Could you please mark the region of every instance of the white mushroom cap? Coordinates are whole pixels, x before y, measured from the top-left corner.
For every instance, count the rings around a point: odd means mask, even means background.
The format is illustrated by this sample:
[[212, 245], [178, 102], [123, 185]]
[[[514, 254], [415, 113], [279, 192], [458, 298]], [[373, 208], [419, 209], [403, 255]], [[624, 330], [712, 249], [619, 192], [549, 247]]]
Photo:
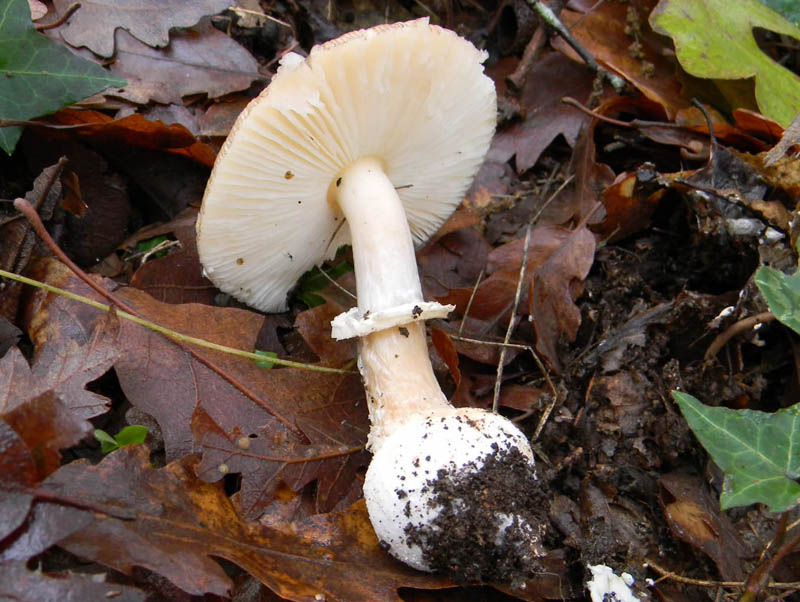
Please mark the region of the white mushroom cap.
[[307, 59], [287, 54], [269, 87], [242, 112], [220, 153], [208, 184], [197, 226], [199, 255], [208, 276], [221, 290], [262, 311], [284, 311], [288, 293], [303, 273], [335, 255], [337, 247], [350, 242], [350, 231], [335, 202], [329, 202], [329, 190], [340, 172], [360, 157], [378, 157], [403, 202], [415, 243], [419, 246], [439, 227], [461, 200], [484, 157], [496, 125], [496, 98], [492, 81], [483, 74], [482, 62], [487, 55], [453, 32], [429, 24], [427, 18], [353, 32], [311, 50]]

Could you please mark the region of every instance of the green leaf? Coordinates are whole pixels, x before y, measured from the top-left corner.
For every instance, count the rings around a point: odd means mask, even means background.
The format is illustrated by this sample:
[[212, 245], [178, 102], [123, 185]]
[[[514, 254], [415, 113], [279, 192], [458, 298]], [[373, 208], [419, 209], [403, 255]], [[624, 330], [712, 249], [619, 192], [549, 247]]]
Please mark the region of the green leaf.
[[116, 435], [115, 439], [118, 445], [122, 447], [129, 445], [138, 444], [144, 442], [148, 433], [148, 427], [141, 425], [130, 425], [125, 427]]
[[[253, 360], [257, 366], [263, 369], [271, 369], [274, 365], [274, 363], [267, 360]], [[268, 351], [255, 350], [254, 353], [260, 356], [271, 358], [277, 358], [277, 353]]]
[[784, 16], [788, 20], [796, 24], [800, 24], [800, 3], [796, 0], [760, 0], [761, 3]]
[[796, 271], [792, 276], [769, 267], [763, 266], [756, 271], [755, 282], [767, 302], [770, 311], [775, 315], [776, 319], [800, 334], [800, 271]]
[[97, 428], [94, 432], [94, 436], [101, 444], [102, 452], [106, 454], [125, 446], [142, 443], [145, 439], [148, 432], [147, 427], [140, 425], [130, 425], [125, 427], [118, 433], [116, 437], [113, 437], [105, 431]]
[[[3, 0], [0, 4], [0, 119], [27, 120], [55, 111], [110, 87], [119, 87], [125, 85], [126, 81], [115, 76], [95, 63], [75, 55], [66, 48], [37, 32], [31, 20], [28, 0]], [[21, 134], [21, 128], [17, 127], [0, 128], [0, 147], [10, 155]]]
[[323, 290], [330, 284], [331, 280], [335, 280], [347, 273], [352, 271], [353, 267], [346, 261], [342, 261], [323, 273], [317, 266], [304, 274], [299, 281], [296, 296], [299, 299], [310, 308], [325, 304], [325, 299], [314, 292]]
[[661, 0], [649, 17], [651, 25], [656, 32], [673, 38], [677, 58], [684, 70], [697, 77], [718, 80], [755, 79], [755, 99], [761, 112], [786, 127], [800, 110], [800, 77], [775, 62], [760, 50], [753, 35], [753, 28], [760, 28], [800, 39], [800, 29], [756, 0]]
[[800, 503], [800, 484], [796, 479], [800, 478], [800, 404], [771, 413], [706, 406], [690, 395], [673, 390], [673, 395], [690, 427], [701, 443], [725, 474], [720, 502], [723, 509], [763, 502], [774, 512], [784, 512]]
[[119, 446], [115, 439], [109, 434], [105, 431], [101, 429], [95, 429], [94, 434], [95, 439], [101, 443], [103, 453], [106, 454], [120, 447]]

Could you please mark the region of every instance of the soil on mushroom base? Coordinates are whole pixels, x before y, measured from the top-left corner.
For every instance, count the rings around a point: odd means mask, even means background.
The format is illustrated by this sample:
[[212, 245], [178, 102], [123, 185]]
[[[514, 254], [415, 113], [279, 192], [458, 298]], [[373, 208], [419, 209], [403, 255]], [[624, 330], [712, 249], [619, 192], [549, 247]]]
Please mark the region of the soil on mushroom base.
[[[426, 563], [435, 570], [447, 574], [459, 582], [509, 581], [521, 585], [538, 566], [537, 549], [547, 521], [545, 504], [533, 466], [516, 447], [508, 450], [499, 451], [488, 457], [480, 470], [463, 469], [454, 474], [442, 470], [428, 483], [434, 492], [430, 504], [443, 509], [432, 522], [424, 526], [409, 526], [405, 529], [411, 543], [421, 546]], [[514, 519], [505, 529], [497, 530], [498, 515], [514, 515]]]

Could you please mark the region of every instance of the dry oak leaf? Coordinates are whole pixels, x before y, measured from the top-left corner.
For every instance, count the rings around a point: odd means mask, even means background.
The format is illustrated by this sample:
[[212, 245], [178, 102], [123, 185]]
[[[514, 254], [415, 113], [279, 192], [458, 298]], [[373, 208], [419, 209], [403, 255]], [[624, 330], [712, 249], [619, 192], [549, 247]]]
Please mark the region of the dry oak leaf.
[[12, 349], [0, 361], [0, 416], [30, 401], [45, 395], [51, 395], [65, 405], [76, 417], [86, 419], [97, 416], [107, 411], [110, 399], [85, 389], [87, 383], [105, 374], [119, 355], [114, 334], [105, 329], [105, 324], [101, 326], [83, 345], [72, 339], [68, 330], [51, 329], [47, 344], [38, 346], [31, 368], [17, 349]]
[[112, 94], [139, 104], [146, 104], [151, 101], [166, 104], [181, 104], [184, 96], [199, 94], [207, 94], [209, 98], [216, 98], [232, 92], [247, 89], [254, 80], [261, 78], [256, 59], [244, 48], [231, 38], [208, 23], [204, 22], [192, 28], [173, 33], [169, 47], [162, 49], [155, 49], [143, 44], [124, 31], [117, 34], [117, 45], [116, 60], [107, 68], [115, 74], [128, 80], [128, 84]]
[[589, 118], [561, 101], [562, 97], [573, 97], [582, 102], [587, 102], [592, 92], [593, 75], [584, 67], [557, 53], [551, 53], [535, 63], [527, 77], [520, 101], [525, 115], [523, 121], [508, 128], [498, 134], [493, 142], [489, 157], [493, 161], [504, 163], [516, 154], [515, 166], [518, 173], [522, 173], [534, 165], [543, 151], [560, 133], [570, 146], [574, 146], [581, 128], [588, 122]]
[[204, 482], [195, 476], [196, 455], [159, 469], [152, 469], [145, 446], [129, 446], [111, 453], [96, 467], [82, 460], [66, 465], [41, 485], [44, 490], [71, 498], [80, 497], [96, 505], [136, 510], [135, 520], [121, 520], [95, 511], [91, 523], [58, 544], [77, 556], [129, 573], [137, 565], [162, 575], [191, 595], [214, 594], [224, 596], [230, 592], [232, 582], [214, 558], [222, 558], [241, 567], [285, 599], [306, 602], [322, 599], [352, 602], [400, 599], [396, 592], [399, 587], [431, 588], [445, 587], [450, 583], [442, 578], [413, 571], [383, 553], [369, 523], [363, 502], [343, 512], [317, 516], [300, 523], [277, 524], [271, 527], [245, 523], [220, 486]]
[[[291, 368], [262, 369], [253, 361], [195, 346], [195, 353], [218, 368], [216, 372], [165, 337], [126, 320], [120, 320], [120, 340], [126, 341], [114, 366], [123, 391], [133, 405], [154, 417], [162, 428], [168, 460], [181, 458], [199, 449], [211, 453], [213, 458], [203, 465], [203, 477], [213, 481], [223, 476], [217, 469], [229, 454], [229, 445], [240, 437], [254, 438], [253, 449], [264, 453], [254, 461], [251, 456], [235, 456], [239, 463], [230, 460], [232, 473], [243, 463], [249, 513], [268, 503], [274, 482], [266, 481], [272, 473], [280, 476], [285, 457], [266, 450], [276, 436], [291, 454], [303, 455], [310, 460], [300, 474], [289, 471], [288, 483], [300, 486], [318, 477], [318, 507], [331, 509], [348, 490], [356, 468], [365, 461], [360, 451], [367, 434], [363, 389], [356, 374], [321, 373]], [[239, 349], [253, 350], [265, 316], [245, 310], [192, 304], [174, 305], [160, 303], [141, 291], [127, 287], [115, 294], [136, 309], [142, 316], [175, 331]], [[48, 339], [49, 333], [78, 323], [73, 336], [79, 340], [94, 328], [103, 313], [65, 298], [34, 295], [30, 336], [38, 346]], [[94, 295], [61, 264], [50, 259], [38, 262], [34, 273], [39, 279], [82, 295]], [[199, 407], [208, 417], [209, 429], [192, 429], [192, 418]]]
[[[235, 4], [234, 0], [193, 0], [189, 2], [182, 0], [117, 0], [110, 2], [99, 0], [81, 0], [80, 7], [59, 30], [63, 39], [73, 47], [86, 47], [96, 54], [109, 59], [114, 53], [114, 39], [116, 29], [123, 29], [145, 44], [155, 47], [163, 47], [169, 44], [169, 32], [171, 28], [194, 26], [203, 16], [216, 14]], [[72, 4], [72, 0], [54, 0], [54, 4], [59, 17], [66, 13]]]

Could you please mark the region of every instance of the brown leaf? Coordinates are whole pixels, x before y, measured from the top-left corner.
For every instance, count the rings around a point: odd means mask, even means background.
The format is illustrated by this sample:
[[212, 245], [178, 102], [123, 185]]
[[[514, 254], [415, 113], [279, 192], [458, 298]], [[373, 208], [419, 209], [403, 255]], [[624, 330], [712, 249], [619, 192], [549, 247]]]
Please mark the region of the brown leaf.
[[[291, 368], [262, 369], [253, 361], [198, 347], [194, 348], [199, 356], [217, 367], [218, 373], [161, 335], [125, 320], [120, 320], [120, 340], [124, 342], [114, 367], [123, 390], [132, 404], [154, 417], [163, 431], [168, 459], [180, 458], [202, 447], [205, 439], [195, 441], [194, 436], [213, 436], [208, 448], [210, 455], [203, 468], [206, 478], [219, 478], [219, 452], [230, 455], [228, 447], [241, 436], [261, 438], [252, 444], [271, 458], [277, 457], [269, 446], [277, 434], [285, 446], [321, 444], [336, 448], [297, 447], [319, 461], [307, 475], [319, 479], [317, 495], [320, 507], [331, 508], [346, 491], [339, 474], [345, 466], [352, 472], [363, 460], [355, 456], [365, 440], [367, 423], [363, 399], [363, 389], [357, 376], [315, 372]], [[172, 305], [157, 302], [143, 292], [130, 288], [115, 293], [148, 319], [175, 331], [239, 349], [253, 350], [265, 317], [246, 310], [192, 304]], [[80, 327], [72, 335], [79, 340], [96, 327], [100, 312], [61, 297], [44, 299], [37, 294], [29, 329], [37, 345], [47, 340], [49, 333], [78, 323]], [[60, 264], [51, 260], [40, 262], [38, 276], [54, 285], [86, 294], [85, 288]], [[211, 419], [201, 424], [214, 427], [192, 431], [191, 419], [198, 407]], [[277, 470], [277, 464], [264, 459], [263, 466], [247, 465], [247, 473], [261, 470], [261, 475]], [[270, 492], [272, 484], [254, 480], [248, 491]], [[262, 506], [269, 501], [267, 495], [254, 494], [247, 499]], [[306, 484], [306, 476], [292, 476], [290, 482]], [[47, 329], [41, 329], [39, 315], [47, 315]]]
[[[66, 42], [75, 47], [86, 47], [99, 56], [110, 58], [114, 52], [114, 42], [116, 29], [124, 29], [145, 44], [156, 47], [166, 46], [170, 43], [169, 33], [170, 29], [194, 26], [203, 16], [217, 14], [235, 3], [231, 0], [198, 0], [188, 3], [177, 0], [130, 0], [122, 4], [109, 3], [96, 0], [82, 0], [80, 9], [58, 30]], [[71, 0], [53, 0], [59, 18], [74, 4]]]
[[433, 346], [439, 356], [445, 363], [457, 387], [461, 380], [461, 373], [459, 369], [459, 360], [455, 345], [449, 335], [444, 330], [434, 327], [431, 328], [431, 335]]
[[[8, 219], [4, 219], [3, 213], [0, 209], [0, 261], [0, 268], [17, 273], [23, 272], [38, 242], [36, 236], [27, 221], [14, 211]], [[55, 160], [50, 162], [35, 179], [32, 190], [24, 197], [35, 206], [42, 201], [38, 208], [43, 219], [49, 219], [61, 194], [61, 183], [55, 180], [46, 198], [42, 198], [48, 183], [52, 180], [60, 166], [51, 164], [58, 160], [57, 156]], [[23, 285], [17, 282], [0, 280], [0, 315], [11, 321], [15, 321], [18, 311], [18, 305]], [[1, 210], [5, 203], [0, 203]]]
[[78, 128], [72, 133], [79, 138], [100, 147], [112, 145], [117, 146], [131, 145], [142, 149], [164, 151], [188, 157], [208, 167], [212, 167], [217, 155], [210, 146], [201, 142], [184, 126], [176, 123], [166, 124], [160, 121], [149, 121], [137, 113], [120, 119], [114, 119], [98, 111], [67, 109], [60, 111], [49, 117], [48, 121], [62, 125], [74, 125], [85, 124], [85, 127]]
[[561, 98], [567, 96], [575, 98], [582, 102], [587, 101], [592, 92], [593, 76], [586, 68], [557, 53], [551, 53], [535, 63], [528, 75], [521, 100], [526, 116], [523, 121], [499, 133], [492, 144], [490, 159], [504, 163], [516, 153], [516, 169], [520, 174], [533, 166], [541, 154], [560, 133], [570, 145], [574, 146], [581, 128], [588, 122], [588, 118], [573, 108], [561, 102]]
[[232, 92], [247, 89], [253, 81], [261, 78], [257, 62], [249, 52], [232, 39], [208, 23], [203, 23], [190, 29], [181, 30], [173, 33], [169, 47], [163, 50], [154, 49], [140, 42], [123, 30], [117, 33], [116, 59], [108, 68], [115, 74], [126, 79], [130, 83], [114, 94], [138, 104], [146, 104], [151, 101], [167, 104], [172, 103], [181, 104], [184, 96], [195, 94], [206, 94], [212, 99]]
[[185, 303], [201, 303], [212, 305], [218, 290], [203, 274], [196, 246], [195, 226], [197, 209], [189, 207], [168, 223], [145, 227], [126, 241], [126, 245], [134, 248], [139, 241], [166, 234], [173, 233], [180, 245], [180, 249], [160, 258], [151, 259], [139, 267], [131, 278], [130, 285], [146, 292], [159, 301], [172, 304]]
[[24, 562], [7, 565], [0, 565], [0, 597], [7, 600], [28, 600], [40, 602], [55, 602], [67, 600], [112, 600], [116, 602], [142, 602], [148, 597], [145, 593], [135, 588], [114, 583], [99, 582], [94, 579], [95, 575], [82, 575], [71, 572], [64, 576], [50, 577], [38, 570], [28, 570]]
[[230, 591], [231, 581], [212, 557], [221, 558], [237, 564], [280, 595], [291, 600], [311, 601], [325, 595], [326, 599], [351, 602], [399, 599], [397, 587], [441, 587], [448, 584], [444, 579], [416, 572], [391, 559], [382, 551], [369, 523], [363, 502], [343, 512], [318, 516], [300, 523], [280, 524], [269, 528], [243, 522], [232, 503], [219, 486], [206, 483], [194, 476], [194, 460], [189, 459], [171, 464], [160, 470], [152, 469], [144, 446], [130, 446], [113, 452], [95, 467], [81, 460], [65, 466], [43, 484], [42, 488], [59, 495], [84, 498], [94, 504], [126, 507], [136, 511], [136, 519], [124, 521], [98, 513], [92, 514], [93, 522], [59, 544], [72, 553], [128, 573], [136, 566], [145, 567], [164, 576], [181, 589], [193, 595], [212, 593], [224, 596]]
[[670, 473], [662, 476], [659, 482], [666, 492], [662, 496], [665, 516], [675, 537], [690, 544], [710, 557], [714, 562], [724, 580], [741, 581], [744, 576], [741, 560], [748, 555], [736, 530], [726, 515], [720, 511], [717, 498], [709, 492], [704, 481], [698, 477], [679, 473]]
[[[615, 183], [603, 191], [602, 201], [605, 209], [605, 217], [602, 222], [596, 225], [593, 229], [601, 233], [610, 242], [621, 240], [648, 227], [660, 201], [666, 192], [663, 188], [653, 191], [651, 187], [641, 185], [639, 180], [640, 172], [620, 174]], [[642, 174], [646, 173], [656, 175], [652, 170], [643, 169]]]
[[329, 301], [324, 304], [300, 313], [295, 320], [295, 328], [324, 365], [335, 367], [343, 366], [357, 357], [357, 339], [351, 339], [343, 341], [338, 341], [332, 338], [330, 324], [333, 318], [347, 309]]
[[[656, 3], [649, 0], [647, 2], [626, 4], [611, 2], [594, 3], [590, 11], [584, 13], [562, 10], [560, 15], [564, 23], [594, 58], [604, 66], [628, 80], [646, 97], [662, 105], [671, 120], [678, 110], [690, 104], [682, 97], [680, 84], [674, 75], [676, 67], [673, 60], [668, 59], [670, 49], [665, 43], [665, 39], [652, 31], [647, 20], [649, 9]], [[574, 57], [575, 53], [560, 38], [553, 43], [557, 48]]]
[[86, 390], [87, 383], [100, 377], [111, 367], [118, 355], [113, 329], [106, 329], [101, 325], [87, 343], [81, 344], [59, 331], [55, 325], [49, 325], [50, 339], [38, 345], [33, 364], [30, 369], [18, 350], [13, 350], [0, 360], [0, 366], [6, 366], [0, 372], [0, 414], [8, 412], [47, 393], [61, 402], [77, 417], [87, 419], [105, 413], [110, 402], [106, 397]]
[[571, 341], [576, 336], [581, 320], [580, 311], [574, 302], [593, 263], [596, 244], [594, 235], [582, 224], [570, 232], [563, 242], [536, 271], [533, 289], [532, 313], [537, 337], [537, 351], [547, 358], [556, 371], [561, 368], [557, 353], [557, 342], [563, 334]]
[[[228, 433], [201, 408], [196, 409], [192, 422], [192, 427], [199, 451], [203, 452], [203, 460], [197, 467], [198, 476], [210, 482], [216, 481], [229, 472], [242, 474], [241, 499], [244, 515], [251, 519], [258, 518], [273, 498], [277, 487], [282, 482], [296, 492], [316, 480], [316, 512], [329, 512], [348, 492], [356, 478], [356, 471], [368, 463], [368, 455], [364, 452], [366, 413], [365, 404], [342, 403], [331, 412], [338, 424], [315, 415], [300, 421], [304, 433], [313, 433], [312, 444], [294, 442], [289, 433], [278, 425], [267, 425], [250, 429], [250, 434], [238, 427]], [[353, 417], [348, 419], [343, 409], [349, 410]], [[317, 413], [324, 413], [327, 407]]]

